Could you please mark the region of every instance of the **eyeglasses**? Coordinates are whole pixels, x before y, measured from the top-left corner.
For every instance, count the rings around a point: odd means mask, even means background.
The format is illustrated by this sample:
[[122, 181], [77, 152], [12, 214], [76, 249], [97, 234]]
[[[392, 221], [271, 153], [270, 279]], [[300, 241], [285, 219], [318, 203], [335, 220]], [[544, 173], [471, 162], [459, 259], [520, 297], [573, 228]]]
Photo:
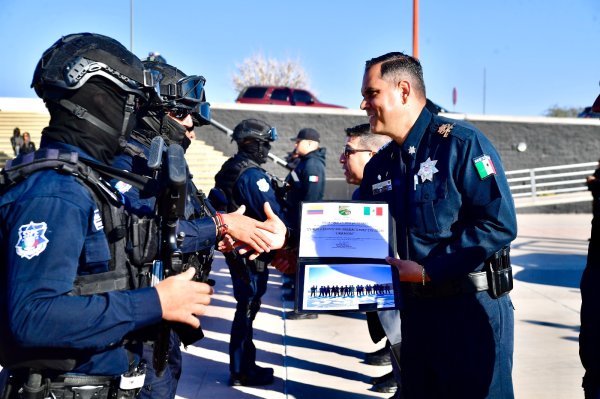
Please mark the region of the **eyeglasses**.
[[347, 146], [345, 146], [343, 151], [343, 155], [347, 158], [351, 155], [358, 152], [372, 152], [372, 150], [366, 149], [357, 149]]

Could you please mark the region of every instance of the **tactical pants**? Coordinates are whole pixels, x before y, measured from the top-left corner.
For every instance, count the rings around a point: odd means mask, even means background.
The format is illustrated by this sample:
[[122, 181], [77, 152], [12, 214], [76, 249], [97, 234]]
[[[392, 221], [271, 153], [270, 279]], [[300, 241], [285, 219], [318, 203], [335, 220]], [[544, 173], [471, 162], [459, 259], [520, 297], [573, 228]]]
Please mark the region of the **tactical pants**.
[[[256, 263], [240, 256], [236, 257], [226, 253], [226, 259], [232, 278], [234, 296], [237, 303], [231, 330], [229, 350], [230, 358], [230, 373], [243, 374], [247, 373], [255, 367], [256, 355], [256, 348], [253, 342], [253, 322], [261, 304], [261, 297], [266, 293], [269, 271], [265, 264], [261, 271], [257, 271]], [[247, 280], [239, 275], [240, 267], [247, 268]]]
[[154, 348], [151, 343], [144, 343], [143, 359], [146, 361], [146, 376], [144, 381], [144, 385], [140, 392], [136, 398], [141, 399], [171, 399], [175, 398], [178, 382], [180, 378], [182, 369], [181, 366], [182, 358], [179, 338], [172, 330], [170, 336], [168, 361], [167, 365], [162, 376], [158, 377], [153, 366], [153, 358]]
[[401, 378], [403, 386], [402, 392], [405, 398], [492, 399], [514, 399], [512, 372], [514, 340], [514, 316], [512, 303], [509, 294], [493, 300], [486, 290], [478, 293], [463, 294], [449, 297], [435, 298], [405, 298], [402, 313]]

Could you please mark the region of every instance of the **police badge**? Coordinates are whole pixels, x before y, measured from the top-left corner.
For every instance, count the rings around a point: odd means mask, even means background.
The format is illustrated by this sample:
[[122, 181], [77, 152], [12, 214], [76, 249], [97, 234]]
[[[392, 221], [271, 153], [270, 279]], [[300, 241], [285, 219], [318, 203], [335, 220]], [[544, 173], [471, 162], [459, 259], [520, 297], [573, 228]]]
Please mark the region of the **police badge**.
[[46, 222], [36, 223], [32, 221], [29, 224], [20, 226], [18, 234], [19, 235], [19, 239], [15, 247], [17, 255], [23, 258], [31, 259], [44, 251], [49, 241], [44, 235], [47, 229]]

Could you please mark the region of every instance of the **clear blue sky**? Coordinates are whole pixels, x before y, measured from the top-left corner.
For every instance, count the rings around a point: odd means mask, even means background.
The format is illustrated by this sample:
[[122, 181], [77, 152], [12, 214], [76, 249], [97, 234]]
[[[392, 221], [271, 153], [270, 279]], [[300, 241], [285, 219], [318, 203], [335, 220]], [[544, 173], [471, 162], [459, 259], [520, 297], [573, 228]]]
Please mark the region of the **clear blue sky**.
[[[364, 61], [390, 51], [401, 51], [412, 54], [412, 0], [379, 1], [351, 0], [311, 0], [295, 1], [269, 0], [186, 0], [133, 0], [133, 52], [142, 59], [151, 51], [159, 51], [168, 61], [188, 74], [203, 74], [207, 79], [207, 97], [213, 103], [233, 102], [236, 96], [231, 77], [243, 60], [259, 52], [266, 56], [282, 60], [290, 59], [299, 61], [309, 75], [311, 87], [322, 101], [358, 108]], [[485, 113], [496, 115], [542, 115], [551, 106], [572, 107], [590, 106], [600, 91], [600, 0], [594, 0], [420, 0], [419, 53], [423, 66], [428, 97], [448, 109], [473, 114], [484, 114], [484, 68], [485, 72]], [[85, 31], [106, 34], [130, 48], [130, 0], [0, 0], [0, 97], [36, 97], [29, 87], [34, 68], [43, 51], [62, 35]], [[458, 94], [456, 106], [452, 105], [452, 91], [456, 86]]]

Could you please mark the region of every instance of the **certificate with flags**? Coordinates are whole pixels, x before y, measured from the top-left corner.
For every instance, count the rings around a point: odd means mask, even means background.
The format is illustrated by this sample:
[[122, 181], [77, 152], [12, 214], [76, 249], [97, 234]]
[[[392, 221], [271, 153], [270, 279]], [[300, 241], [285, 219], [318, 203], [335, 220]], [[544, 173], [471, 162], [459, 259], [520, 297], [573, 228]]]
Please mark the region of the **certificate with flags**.
[[390, 219], [387, 203], [345, 202], [313, 202], [311, 203], [302, 203], [301, 210], [299, 257], [310, 257], [373, 258], [383, 258], [390, 254]]
[[399, 304], [399, 284], [397, 271], [385, 261], [385, 257], [395, 255], [395, 239], [388, 204], [383, 202], [336, 201], [302, 202], [297, 278], [296, 309], [300, 312], [330, 312], [380, 310], [397, 308]]

